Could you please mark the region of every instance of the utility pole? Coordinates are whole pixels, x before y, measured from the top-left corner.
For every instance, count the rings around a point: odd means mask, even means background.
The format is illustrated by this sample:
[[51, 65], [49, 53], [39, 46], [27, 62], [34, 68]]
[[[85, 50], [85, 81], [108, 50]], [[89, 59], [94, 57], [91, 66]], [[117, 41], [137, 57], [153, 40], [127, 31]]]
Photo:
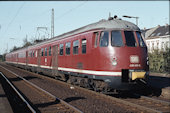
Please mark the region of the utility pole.
[[109, 11], [109, 19], [111, 17], [111, 13]]
[[7, 44], [7, 48], [6, 53], [8, 53], [8, 42]]
[[55, 37], [54, 36], [54, 9], [52, 8], [51, 23], [51, 38]]

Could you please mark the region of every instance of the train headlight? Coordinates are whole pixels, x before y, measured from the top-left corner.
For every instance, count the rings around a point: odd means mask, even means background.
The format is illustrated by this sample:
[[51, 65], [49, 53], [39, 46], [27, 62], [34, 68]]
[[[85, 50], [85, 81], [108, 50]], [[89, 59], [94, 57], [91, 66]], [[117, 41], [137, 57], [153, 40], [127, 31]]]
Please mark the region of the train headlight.
[[117, 65], [117, 58], [115, 56], [112, 60], [112, 65], [115, 66]]
[[147, 65], [149, 65], [149, 57], [147, 57]]

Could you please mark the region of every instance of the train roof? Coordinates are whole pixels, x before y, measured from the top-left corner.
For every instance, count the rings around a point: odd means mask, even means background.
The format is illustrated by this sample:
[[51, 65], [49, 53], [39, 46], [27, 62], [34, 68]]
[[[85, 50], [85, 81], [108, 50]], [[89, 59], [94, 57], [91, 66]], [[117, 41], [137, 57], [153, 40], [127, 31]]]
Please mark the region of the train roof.
[[65, 38], [69, 36], [71, 36], [81, 33], [88, 31], [100, 29], [112, 29], [123, 30], [121, 29], [127, 30], [138, 31], [140, 30], [139, 27], [132, 23], [118, 18], [119, 19], [115, 18], [110, 19], [112, 20], [107, 20], [103, 19], [98, 22], [93, 23], [80, 28], [74, 30], [60, 35], [50, 39], [43, 42], [41, 42], [35, 45], [37, 45], [47, 43], [53, 41], [59, 40]]
[[139, 27], [136, 25], [130, 22], [123, 20], [119, 18], [114, 18], [110, 17], [112, 18], [107, 20], [103, 19], [99, 21], [85, 26], [74, 30], [60, 35], [50, 39], [44, 41], [28, 47], [29, 48], [31, 49], [33, 47], [49, 43], [50, 42], [56, 41], [61, 39], [68, 38], [66, 37], [71, 36], [81, 33], [88, 31], [103, 29], [103, 30], [112, 29], [120, 30], [124, 29], [125, 30], [140, 31]]
[[132, 23], [121, 19], [120, 18], [116, 19], [118, 18], [113, 18], [109, 20], [107, 20], [103, 19], [98, 22], [94, 23], [88, 25], [77, 29], [63, 34], [58, 36], [54, 37], [56, 40], [59, 39], [73, 35], [84, 32], [97, 29], [116, 29], [120, 30], [122, 29], [129, 30], [138, 31], [140, 30], [139, 27]]

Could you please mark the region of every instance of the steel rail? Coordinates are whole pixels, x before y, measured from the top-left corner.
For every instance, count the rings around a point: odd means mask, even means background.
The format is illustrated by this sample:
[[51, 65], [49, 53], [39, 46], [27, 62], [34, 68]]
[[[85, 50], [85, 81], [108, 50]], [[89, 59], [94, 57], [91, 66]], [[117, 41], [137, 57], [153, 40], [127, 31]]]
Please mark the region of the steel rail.
[[31, 82], [30, 82], [24, 78], [11, 71], [10, 70], [5, 68], [5, 67], [0, 66], [2, 68], [8, 71], [18, 77], [26, 82], [39, 90], [45, 93], [53, 98], [53, 99], [58, 100], [62, 103], [66, 105], [70, 108], [79, 113], [83, 113], [83, 112], [71, 105], [61, 99], [58, 98], [52, 94], [45, 90], [36, 85]]
[[165, 101], [156, 99], [149, 97], [138, 94], [134, 94], [134, 95], [139, 96], [142, 98], [149, 100], [154, 101], [158, 103], [159, 103], [170, 106], [170, 102]]
[[19, 92], [15, 87], [7, 78], [1, 71], [0, 73], [2, 76], [12, 88], [22, 100], [27, 106], [31, 111], [32, 113], [36, 113], [36, 112], [31, 106], [27, 100], [26, 102], [26, 100]]
[[148, 112], [158, 113], [162, 113], [163, 112], [153, 109], [143, 106], [139, 105], [136, 104], [125, 100], [119, 99], [115, 97], [113, 97], [102, 94], [103, 95], [108, 97], [106, 98], [109, 98], [114, 101], [121, 103], [122, 103], [129, 106], [134, 107], [143, 111], [144, 110]]

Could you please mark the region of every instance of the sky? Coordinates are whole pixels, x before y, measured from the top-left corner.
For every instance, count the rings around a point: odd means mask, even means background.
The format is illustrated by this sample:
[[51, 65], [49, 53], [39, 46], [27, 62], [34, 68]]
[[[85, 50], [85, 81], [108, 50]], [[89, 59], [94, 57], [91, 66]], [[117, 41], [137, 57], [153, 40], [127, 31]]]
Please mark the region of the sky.
[[[169, 1], [0, 1], [0, 54], [5, 54], [3, 53], [8, 52], [15, 46], [19, 47], [23, 45], [23, 40], [27, 37], [27, 41], [31, 41], [35, 39], [40, 39], [44, 37], [49, 38], [51, 37], [51, 23], [52, 7], [54, 10], [54, 36], [56, 36], [70, 31], [92, 23], [100, 21], [102, 19], [108, 19], [110, 11], [111, 16], [117, 15], [118, 17], [136, 24], [136, 18], [125, 18], [121, 16], [125, 15], [139, 17], [138, 21], [138, 25], [140, 29], [156, 27], [156, 26], [161, 25], [169, 24]], [[37, 29], [41, 26], [42, 28]]]

